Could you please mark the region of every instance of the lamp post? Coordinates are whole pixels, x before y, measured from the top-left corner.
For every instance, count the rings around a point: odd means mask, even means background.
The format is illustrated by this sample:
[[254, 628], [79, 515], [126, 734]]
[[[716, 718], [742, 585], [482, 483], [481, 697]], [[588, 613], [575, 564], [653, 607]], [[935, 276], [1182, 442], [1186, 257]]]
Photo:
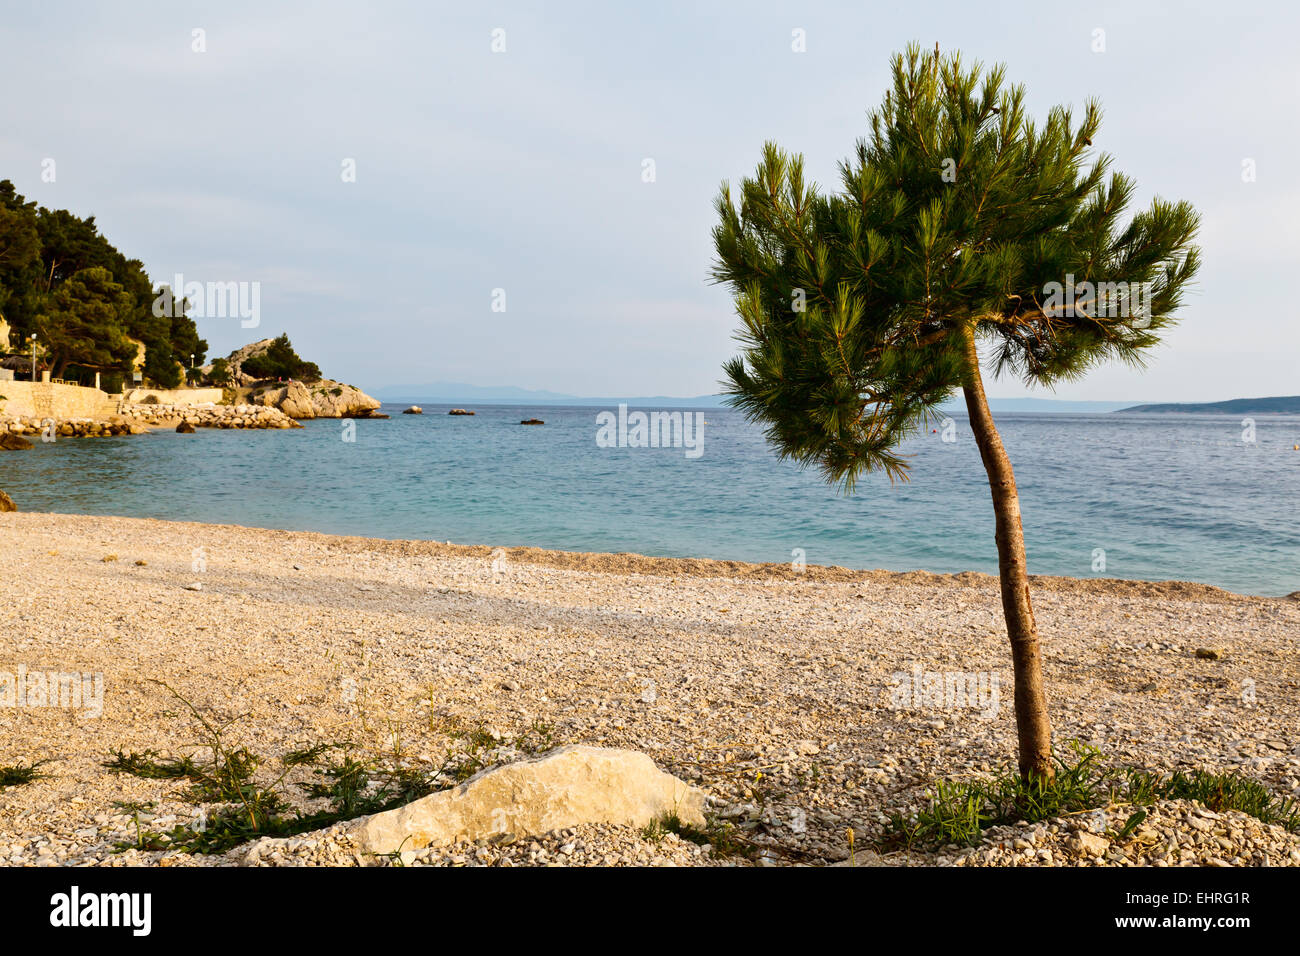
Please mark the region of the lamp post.
[[34, 383], [36, 380], [36, 348], [37, 336], [33, 333], [30, 337], [30, 341], [32, 346], [32, 369], [31, 378]]

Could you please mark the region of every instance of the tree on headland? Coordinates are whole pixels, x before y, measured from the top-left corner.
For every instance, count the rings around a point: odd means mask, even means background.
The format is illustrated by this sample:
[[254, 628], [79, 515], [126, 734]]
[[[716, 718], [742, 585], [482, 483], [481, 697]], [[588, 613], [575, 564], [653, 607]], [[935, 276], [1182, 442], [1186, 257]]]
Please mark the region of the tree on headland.
[[309, 384], [320, 381], [322, 377], [319, 367], [314, 363], [303, 360], [295, 351], [287, 334], [281, 334], [263, 351], [244, 359], [240, 366], [240, 371], [257, 379], [297, 379]]
[[1078, 377], [1110, 358], [1137, 365], [1167, 327], [1198, 267], [1197, 214], [1188, 203], [1158, 200], [1127, 218], [1135, 184], [1090, 149], [1100, 123], [1100, 106], [1089, 100], [1077, 121], [1069, 109], [1054, 107], [1041, 127], [1026, 117], [1024, 87], [1005, 85], [1004, 68], [963, 67], [959, 54], [924, 53], [916, 45], [892, 60], [892, 88], [869, 118], [871, 133], [840, 166], [841, 191], [824, 194], [805, 180], [802, 159], [768, 143], [755, 175], [734, 194], [725, 182], [716, 204], [714, 281], [730, 285], [741, 322], [742, 355], [726, 364], [730, 402], [762, 425], [780, 455], [815, 467], [849, 493], [860, 476], [877, 471], [905, 481], [908, 465], [897, 446], [924, 425], [960, 389], [993, 498], [1002, 603], [1013, 661], [1019, 770], [1025, 776], [1052, 777], [1051, 735], [1014, 473], [987, 405], [978, 345], [986, 345], [992, 373], [1048, 386]]

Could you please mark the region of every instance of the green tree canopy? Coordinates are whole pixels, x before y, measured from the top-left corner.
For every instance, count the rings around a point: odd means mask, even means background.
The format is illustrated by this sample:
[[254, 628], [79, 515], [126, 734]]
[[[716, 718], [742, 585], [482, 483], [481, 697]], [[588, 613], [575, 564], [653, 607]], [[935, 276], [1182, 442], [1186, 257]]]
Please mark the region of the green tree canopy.
[[223, 386], [229, 384], [231, 380], [231, 375], [228, 361], [224, 358], [217, 358], [212, 362], [210, 371], [207, 377], [211, 384], [218, 386]]
[[[145, 377], [154, 384], [174, 388], [183, 378], [178, 362], [187, 365], [191, 354], [199, 364], [205, 359], [207, 344], [199, 335], [195, 323], [178, 308], [174, 317], [153, 315], [154, 287], [140, 260], [128, 259], [100, 233], [93, 216], [82, 218], [68, 211], [38, 208], [18, 194], [9, 180], [0, 181], [0, 312], [23, 339], [36, 329], [38, 316], [65, 316], [70, 314], [52, 299], [63, 285], [89, 268], [107, 269], [113, 282], [130, 298], [131, 306], [123, 321], [126, 332], [146, 345]], [[66, 336], [70, 341], [102, 327], [96, 319], [88, 319], [81, 329]], [[97, 348], [112, 353], [116, 346], [108, 340], [95, 343]]]
[[61, 378], [71, 363], [87, 368], [108, 371], [128, 371], [138, 350], [126, 332], [133, 307], [133, 298], [114, 281], [110, 272], [102, 267], [90, 267], [75, 274], [62, 283], [46, 300], [47, 310], [37, 317], [36, 324], [40, 341], [48, 356], [54, 377]]
[[[23, 318], [33, 314], [38, 295], [38, 283], [41, 267], [41, 247], [37, 224], [36, 204], [24, 200], [14, 189], [13, 184], [7, 181], [0, 181], [0, 314], [22, 334], [31, 324]], [[0, 341], [0, 352], [9, 347], [10, 343]]]
[[[1106, 175], [1112, 159], [1104, 153], [1088, 159], [1102, 111], [1090, 100], [1078, 121], [1066, 107], [1053, 108], [1041, 128], [1025, 115], [1023, 86], [1005, 87], [1003, 69], [963, 68], [957, 54], [946, 59], [913, 48], [893, 61], [893, 88], [869, 118], [871, 134], [840, 167], [841, 191], [824, 195], [805, 179], [802, 160], [769, 143], [755, 175], [734, 192], [724, 183], [714, 237], [718, 258], [712, 277], [734, 288], [745, 353], [725, 367], [737, 404], [766, 425], [779, 450], [850, 486], [860, 474], [879, 469], [901, 478], [907, 466], [895, 447], [963, 383], [969, 333], [990, 345], [996, 371], [1045, 385], [1080, 376], [1108, 358], [1137, 363], [1167, 325], [1200, 261], [1192, 240], [1199, 220], [1190, 205], [1159, 200], [1125, 221], [1135, 184], [1121, 173]], [[1070, 276], [1077, 282], [1149, 289], [1144, 316], [1107, 315], [1115, 301], [1053, 306], [1046, 290]]]
[[312, 383], [320, 380], [322, 376], [319, 368], [315, 363], [304, 361], [295, 351], [287, 334], [280, 334], [264, 352], [249, 357], [241, 363], [240, 369], [243, 373], [259, 379], [297, 379], [307, 383]]

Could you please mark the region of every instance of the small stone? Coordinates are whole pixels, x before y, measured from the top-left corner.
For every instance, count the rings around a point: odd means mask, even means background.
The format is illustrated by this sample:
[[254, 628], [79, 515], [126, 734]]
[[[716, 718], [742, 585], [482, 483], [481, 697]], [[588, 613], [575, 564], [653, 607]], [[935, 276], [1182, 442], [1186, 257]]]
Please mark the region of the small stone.
[[1088, 856], [1102, 856], [1110, 847], [1110, 840], [1085, 831], [1079, 831], [1071, 842], [1071, 846], [1078, 851]]

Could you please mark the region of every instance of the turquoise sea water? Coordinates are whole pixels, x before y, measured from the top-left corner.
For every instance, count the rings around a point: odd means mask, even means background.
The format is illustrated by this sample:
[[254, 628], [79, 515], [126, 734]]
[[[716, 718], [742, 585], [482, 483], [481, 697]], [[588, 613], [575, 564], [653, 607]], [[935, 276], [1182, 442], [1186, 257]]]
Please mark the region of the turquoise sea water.
[[[731, 409], [705, 409], [703, 451], [694, 459], [682, 448], [599, 447], [596, 407], [477, 406], [476, 417], [448, 417], [447, 406], [426, 405], [423, 417], [397, 414], [403, 406], [384, 406], [392, 419], [355, 422], [355, 442], [343, 442], [344, 422], [320, 419], [293, 431], [201, 431], [192, 437], [166, 432], [109, 439], [64, 439], [24, 452], [0, 452], [0, 486], [25, 510], [150, 517], [397, 538], [786, 562], [801, 548], [808, 563], [903, 570], [996, 572], [992, 511], [986, 482], [965, 417], [956, 417], [955, 442], [930, 433], [911, 441], [912, 481], [894, 485], [878, 475], [863, 480], [854, 496], [844, 497], [811, 473], [777, 460], [756, 428]], [[997, 420], [1018, 476], [1031, 573], [1201, 581], [1244, 593], [1278, 595], [1300, 590], [1300, 450], [1300, 417], [1256, 416], [1254, 442], [1244, 441], [1240, 416], [1080, 415], [1003, 414]], [[543, 417], [542, 427], [522, 427], [521, 418]]]

